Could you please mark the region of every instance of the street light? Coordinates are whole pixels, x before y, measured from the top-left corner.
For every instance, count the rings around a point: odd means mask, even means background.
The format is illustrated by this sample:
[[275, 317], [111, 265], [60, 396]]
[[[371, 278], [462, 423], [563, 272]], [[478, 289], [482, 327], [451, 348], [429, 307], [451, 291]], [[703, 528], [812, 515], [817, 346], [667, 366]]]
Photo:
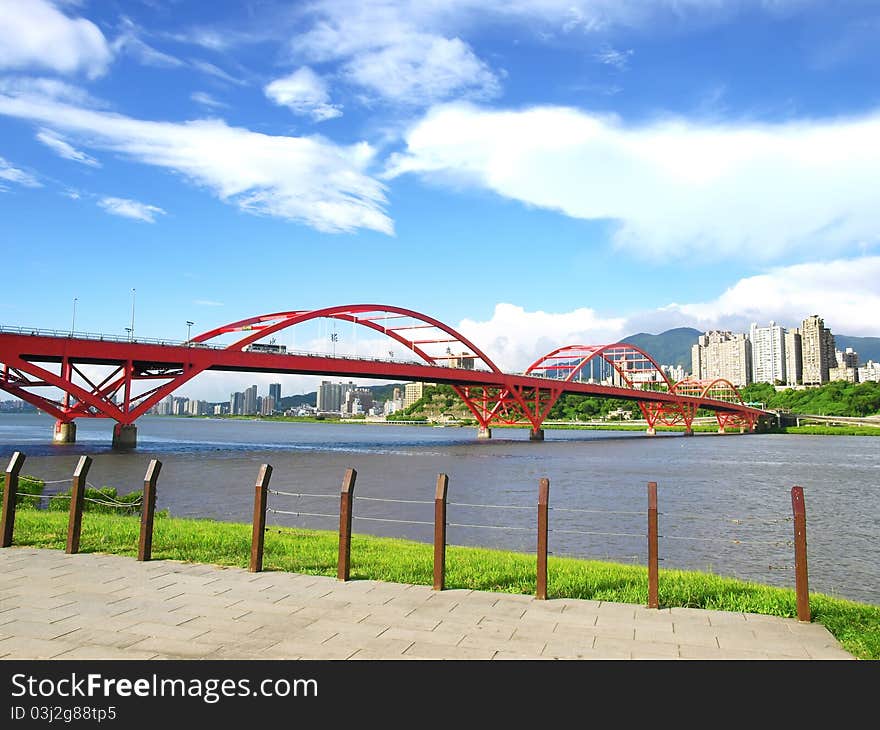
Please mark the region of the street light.
[[71, 336], [75, 330], [76, 310], [77, 300], [76, 296], [73, 300], [73, 313], [71, 331]]
[[195, 322], [190, 321], [186, 321], [187, 329], [188, 327], [187, 334], [187, 343], [188, 341], [189, 343], [190, 339], [191, 328], [194, 323]]
[[128, 334], [129, 341], [132, 341], [133, 337], [132, 336], [132, 332], [133, 332], [132, 328], [128, 327], [126, 327], [125, 330]]
[[131, 321], [131, 325], [130, 329], [131, 335], [131, 340], [133, 341], [135, 310], [135, 297], [136, 291], [133, 287], [131, 291], [132, 293], [132, 300]]

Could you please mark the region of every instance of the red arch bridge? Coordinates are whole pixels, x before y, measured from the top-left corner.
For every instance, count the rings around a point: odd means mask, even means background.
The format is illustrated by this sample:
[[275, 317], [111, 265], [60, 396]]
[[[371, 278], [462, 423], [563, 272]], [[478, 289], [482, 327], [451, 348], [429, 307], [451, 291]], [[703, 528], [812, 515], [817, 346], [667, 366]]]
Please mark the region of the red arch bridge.
[[[719, 429], [753, 430], [762, 411], [745, 404], [736, 388], [726, 380], [672, 382], [651, 356], [632, 344], [563, 345], [535, 361], [522, 373], [504, 373], [479, 347], [452, 328], [427, 315], [395, 306], [361, 304], [266, 314], [234, 322], [200, 334], [184, 342], [109, 337], [92, 334], [0, 327], [1, 388], [56, 418], [55, 441], [74, 441], [76, 418], [109, 418], [115, 420], [113, 443], [122, 448], [136, 445], [136, 419], [164, 398], [206, 370], [335, 376], [450, 384], [476, 419], [479, 437], [489, 438], [491, 424], [528, 425], [533, 440], [543, 440], [542, 424], [559, 397], [567, 393], [637, 401], [652, 435], [657, 425], [683, 425], [689, 435], [698, 410], [714, 411]], [[313, 320], [343, 321], [372, 338], [388, 337], [407, 357], [366, 358], [292, 351], [262, 342], [276, 333]]]

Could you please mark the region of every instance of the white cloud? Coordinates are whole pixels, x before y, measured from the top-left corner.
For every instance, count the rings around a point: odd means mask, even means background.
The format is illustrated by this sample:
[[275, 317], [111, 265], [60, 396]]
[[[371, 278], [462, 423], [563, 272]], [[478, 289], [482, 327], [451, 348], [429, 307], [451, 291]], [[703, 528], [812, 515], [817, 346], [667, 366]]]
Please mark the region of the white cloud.
[[44, 0], [0, 0], [0, 17], [4, 18], [0, 26], [0, 68], [12, 69], [43, 68], [66, 74], [83, 71], [90, 79], [102, 75], [112, 59], [112, 51], [103, 34], [95, 24], [86, 19], [68, 17], [51, 2]]
[[18, 184], [27, 187], [42, 187], [41, 183], [31, 174], [13, 166], [4, 158], [0, 156], [0, 180], [4, 180]]
[[523, 307], [508, 303], [497, 304], [490, 318], [482, 321], [464, 319], [456, 328], [506, 371], [522, 371], [538, 358], [559, 347], [571, 344], [595, 345], [613, 343], [640, 332], [657, 334], [676, 327], [693, 327], [701, 330], [720, 329], [746, 333], [752, 321], [766, 326], [771, 320], [786, 327], [798, 327], [806, 317], [818, 313], [833, 333], [854, 336], [880, 336], [880, 322], [875, 314], [880, 310], [880, 256], [814, 262], [770, 269], [765, 273], [741, 279], [713, 300], [695, 303], [675, 303], [622, 317], [605, 316], [588, 307], [565, 312], [526, 311]]
[[196, 306], [220, 307], [224, 306], [223, 302], [216, 301], [212, 300], [198, 299], [193, 302]]
[[228, 125], [221, 120], [197, 120], [179, 123], [144, 121], [117, 114], [86, 109], [34, 94], [0, 95], [0, 113], [61, 129], [81, 145], [112, 151], [133, 160], [171, 170], [210, 190], [223, 201], [234, 203], [242, 210], [302, 222], [321, 231], [340, 232], [366, 228], [392, 235], [394, 226], [384, 211], [386, 200], [383, 185], [365, 172], [374, 159], [374, 150], [366, 142], [341, 147], [319, 137], [271, 136]]
[[216, 109], [229, 107], [229, 105], [216, 99], [206, 92], [193, 92], [190, 96], [191, 99], [197, 103], [210, 108]]
[[103, 197], [98, 201], [98, 205], [110, 214], [142, 221], [154, 224], [156, 215], [164, 215], [165, 211], [160, 207], [149, 205], [133, 200], [114, 197]]
[[290, 108], [295, 114], [309, 116], [315, 121], [322, 121], [336, 117], [341, 116], [342, 112], [339, 106], [331, 104], [325, 81], [308, 67], [304, 66], [287, 76], [274, 80], [265, 87], [264, 92], [274, 103]]
[[[342, 2], [338, 3], [317, 3], [312, 7], [316, 16], [314, 25], [307, 31], [296, 35], [290, 43], [295, 56], [315, 62], [336, 61], [342, 63], [341, 74], [350, 83], [365, 90], [370, 96], [405, 104], [427, 105], [451, 97], [487, 98], [499, 92], [498, 77], [485, 62], [478, 58], [468, 44], [455, 34], [446, 35], [435, 29], [438, 25], [437, 18], [432, 16], [431, 4]], [[458, 10], [450, 5], [449, 12]]]
[[613, 342], [622, 337], [625, 318], [601, 317], [591, 308], [580, 308], [571, 312], [555, 313], [541, 311], [527, 312], [522, 307], [508, 303], [499, 303], [495, 307], [492, 317], [486, 321], [462, 320], [455, 329], [469, 339], [504, 371], [522, 371], [539, 357], [563, 345]]
[[78, 162], [85, 165], [97, 167], [101, 164], [94, 158], [83, 152], [75, 148], [54, 132], [47, 129], [42, 129], [36, 135], [36, 139], [51, 149], [63, 158]]
[[217, 66], [209, 62], [197, 59], [191, 59], [189, 63], [194, 68], [199, 71], [231, 84], [242, 86], [248, 85], [245, 81], [235, 77]]
[[802, 253], [825, 254], [876, 245], [880, 239], [880, 215], [875, 192], [880, 184], [880, 112], [856, 118], [781, 123], [712, 125], [667, 118], [639, 126], [626, 126], [616, 119], [561, 107], [540, 107], [517, 111], [489, 110], [463, 104], [434, 107], [406, 135], [406, 151], [389, 159], [388, 178], [410, 172], [441, 180], [449, 178], [491, 190], [502, 196], [581, 219], [616, 221], [615, 242], [625, 254], [663, 258], [699, 255], [712, 258], [749, 256], [768, 261], [794, 249]]
[[628, 65], [629, 59], [633, 54], [633, 50], [629, 49], [621, 51], [608, 46], [604, 46], [594, 56], [600, 63], [611, 66], [620, 71], [625, 70]]

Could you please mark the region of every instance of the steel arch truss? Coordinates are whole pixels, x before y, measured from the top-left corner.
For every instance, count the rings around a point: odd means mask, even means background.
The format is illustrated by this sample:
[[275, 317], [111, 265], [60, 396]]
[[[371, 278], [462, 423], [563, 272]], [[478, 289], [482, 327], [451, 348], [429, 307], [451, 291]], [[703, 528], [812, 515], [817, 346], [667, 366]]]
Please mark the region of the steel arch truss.
[[[616, 343], [603, 345], [570, 345], [556, 349], [540, 358], [527, 368], [524, 374], [567, 382], [582, 381], [588, 365], [598, 362], [602, 366], [600, 370], [600, 380], [608, 381], [605, 384], [636, 390], [670, 390], [672, 385], [665, 373], [649, 355], [636, 346], [626, 343]], [[596, 379], [591, 367], [591, 381]]]
[[678, 394], [697, 398], [701, 401], [701, 405], [708, 401], [714, 402], [714, 412], [718, 425], [719, 432], [724, 433], [729, 426], [743, 430], [753, 430], [757, 419], [757, 413], [745, 408], [730, 410], [717, 407], [717, 403], [725, 403], [736, 406], [745, 406], [744, 401], [738, 389], [728, 380], [721, 378], [702, 380], [691, 378], [687, 378], [674, 384], [673, 391]]
[[195, 336], [190, 342], [194, 344], [202, 344], [227, 334], [245, 333], [225, 348], [242, 350], [256, 341], [280, 331], [308, 321], [323, 318], [348, 322], [385, 335], [398, 343], [426, 363], [434, 365], [500, 373], [500, 369], [478, 348], [464, 336], [438, 320], [412, 310], [386, 305], [363, 304], [359, 305], [344, 305], [315, 310], [298, 310], [261, 315], [222, 326]]

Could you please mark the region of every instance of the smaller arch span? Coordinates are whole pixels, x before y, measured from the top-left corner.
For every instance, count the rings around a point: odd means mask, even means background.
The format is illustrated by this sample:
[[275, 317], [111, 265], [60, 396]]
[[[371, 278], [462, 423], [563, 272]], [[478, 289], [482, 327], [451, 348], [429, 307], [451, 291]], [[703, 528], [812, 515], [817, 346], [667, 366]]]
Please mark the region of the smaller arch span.
[[709, 399], [742, 405], [746, 405], [737, 387], [732, 384], [728, 379], [722, 378], [704, 379], [686, 378], [673, 384], [671, 391], [681, 395], [697, 397], [702, 400]]
[[[628, 343], [617, 342], [603, 345], [568, 345], [554, 350], [533, 362], [524, 372], [525, 375], [532, 375], [565, 382], [572, 382], [577, 374], [582, 372], [590, 362], [600, 357], [616, 371], [628, 388], [635, 390], [643, 389], [649, 385], [672, 392], [673, 384], [667, 375], [651, 356], [639, 347]], [[558, 375], [547, 376], [552, 372]], [[558, 373], [562, 373], [564, 377], [559, 377]]]

